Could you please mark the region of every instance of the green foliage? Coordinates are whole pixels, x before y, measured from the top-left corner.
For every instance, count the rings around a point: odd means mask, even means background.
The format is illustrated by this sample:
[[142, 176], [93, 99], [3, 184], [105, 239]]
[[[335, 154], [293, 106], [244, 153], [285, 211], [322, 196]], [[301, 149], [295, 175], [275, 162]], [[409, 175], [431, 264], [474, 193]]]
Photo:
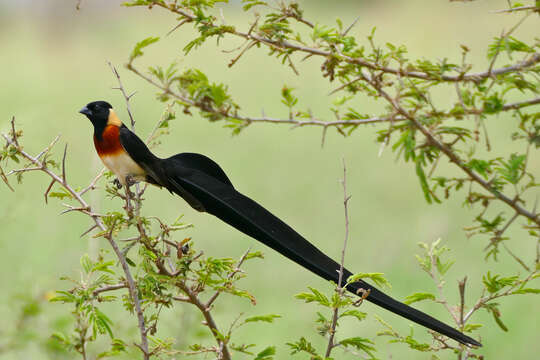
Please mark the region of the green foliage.
[[416, 302], [426, 300], [434, 300], [436, 299], [434, 294], [428, 293], [415, 293], [406, 297], [404, 303], [409, 305]]
[[350, 310], [343, 311], [339, 316], [340, 318], [347, 317], [353, 317], [360, 321], [365, 319], [367, 316], [367, 314], [356, 309], [348, 309]]
[[291, 348], [291, 355], [304, 352], [310, 355], [311, 355], [311, 359], [316, 360], [322, 360], [323, 358], [319, 355], [317, 351], [312, 344], [303, 337], [301, 337], [298, 341], [294, 342], [290, 342], [286, 344]]
[[442, 260], [442, 255], [450, 250], [449, 248], [444, 246], [440, 246], [442, 240], [439, 239], [430, 245], [423, 243], [419, 243], [418, 246], [424, 250], [424, 255], [422, 256], [416, 255], [417, 260], [419, 263], [422, 269], [428, 273], [432, 273], [435, 269], [439, 274], [444, 275], [451, 267], [455, 262], [451, 260], [446, 261]]
[[143, 49], [148, 46], [159, 41], [159, 37], [148, 37], [137, 43], [133, 49], [130, 55], [129, 59], [130, 63], [134, 61], [137, 58], [143, 55], [144, 54], [142, 50]]
[[427, 343], [423, 343], [416, 340], [413, 333], [412, 328], [408, 336], [403, 336], [401, 335], [393, 329], [391, 325], [390, 325], [379, 317], [377, 317], [378, 322], [386, 329], [380, 332], [376, 335], [381, 336], [390, 337], [389, 343], [401, 343], [405, 344], [410, 348], [417, 351], [424, 352], [428, 352], [436, 350]]
[[495, 293], [499, 291], [505, 287], [515, 285], [519, 277], [517, 276], [505, 277], [501, 277], [497, 275], [492, 276], [489, 270], [483, 278], [483, 283], [486, 289], [491, 293]]
[[385, 274], [381, 273], [357, 273], [350, 276], [347, 280], [347, 285], [356, 282], [366, 279], [373, 281], [377, 286], [382, 287], [390, 287], [390, 284], [383, 275]]
[[506, 36], [504, 37], [495, 37], [493, 43], [489, 47], [487, 54], [488, 59], [492, 59], [492, 58], [501, 52], [505, 51], [511, 60], [514, 52], [523, 53], [534, 53], [534, 47], [528, 45], [512, 36]]
[[311, 287], [307, 287], [311, 290], [311, 293], [304, 292], [296, 295], [294, 296], [298, 299], [304, 300], [307, 303], [315, 302], [321, 305], [326, 307], [330, 307], [331, 305], [330, 300], [322, 293], [316, 289]]
[[247, 317], [244, 321], [245, 323], [252, 322], [262, 322], [273, 323], [275, 319], [280, 318], [282, 317], [279, 315], [274, 314], [270, 314], [268, 315], [256, 316], [248, 318]]
[[341, 340], [339, 344], [344, 346], [347, 347], [353, 347], [365, 353], [371, 357], [369, 358], [374, 358], [373, 352], [377, 350], [371, 345], [375, 344], [370, 340], [365, 338], [357, 337], [352, 337], [354, 338], [349, 338]]
[[276, 349], [275, 351], [275, 346], [269, 346], [257, 354], [254, 358], [254, 360], [270, 360], [274, 359], [273, 355], [275, 355]]

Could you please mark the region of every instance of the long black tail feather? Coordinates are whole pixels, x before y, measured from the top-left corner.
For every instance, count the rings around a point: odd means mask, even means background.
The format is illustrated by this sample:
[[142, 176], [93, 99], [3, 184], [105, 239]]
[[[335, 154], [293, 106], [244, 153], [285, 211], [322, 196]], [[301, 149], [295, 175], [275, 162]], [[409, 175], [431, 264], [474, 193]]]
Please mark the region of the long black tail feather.
[[[261, 242], [302, 266], [323, 278], [337, 283], [339, 279], [339, 264], [327, 256], [285, 223], [254, 201], [235, 190], [231, 183], [187, 164], [182, 158], [183, 153], [162, 161], [161, 172], [168, 179], [161, 179], [161, 184], [168, 184], [167, 188], [183, 197], [187, 194], [197, 199], [207, 212], [217, 217], [235, 228]], [[348, 285], [347, 290], [357, 295], [360, 288], [370, 291], [367, 300], [392, 312], [467, 345], [482, 346], [479, 342], [432, 317], [392, 298], [371, 285], [362, 281]], [[351, 272], [345, 269], [343, 276], [343, 282], [350, 276]]]

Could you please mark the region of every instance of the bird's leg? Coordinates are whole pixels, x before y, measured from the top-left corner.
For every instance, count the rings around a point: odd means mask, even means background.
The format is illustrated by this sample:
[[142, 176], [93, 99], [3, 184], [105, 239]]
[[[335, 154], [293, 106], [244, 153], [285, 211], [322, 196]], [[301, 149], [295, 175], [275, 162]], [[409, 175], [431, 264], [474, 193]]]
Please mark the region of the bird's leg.
[[127, 186], [125, 187], [126, 197], [126, 209], [127, 213], [131, 216], [131, 202], [130, 200], [132, 195], [133, 195], [129, 189], [129, 187]]
[[132, 210], [130, 199], [136, 195], [134, 193], [130, 191], [130, 186], [131, 186], [136, 183], [135, 179], [130, 175], [126, 175], [125, 180], [126, 188], [125, 186], [126, 194], [126, 210], [131, 213], [131, 208]]

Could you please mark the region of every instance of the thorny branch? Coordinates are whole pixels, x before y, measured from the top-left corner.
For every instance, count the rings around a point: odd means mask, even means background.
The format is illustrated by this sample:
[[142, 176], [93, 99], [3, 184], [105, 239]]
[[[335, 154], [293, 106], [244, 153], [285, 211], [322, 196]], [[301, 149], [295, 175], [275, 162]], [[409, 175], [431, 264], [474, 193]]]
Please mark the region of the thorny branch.
[[[112, 234], [113, 226], [108, 230], [103, 222], [100, 215], [93, 213], [89, 204], [82, 198], [81, 193], [77, 192], [61, 175], [58, 175], [47, 167], [47, 164], [39, 160], [39, 158], [49, 152], [54, 144], [58, 141], [58, 137], [46, 148], [37, 156], [33, 156], [28, 153], [18, 144], [17, 134], [15, 131], [10, 139], [5, 133], [2, 136], [8, 145], [13, 146], [19, 154], [29, 161], [52, 179], [51, 184], [47, 189], [47, 193], [55, 182], [64, 188], [81, 206], [77, 211], [82, 212], [91, 217], [95, 223], [92, 228], [96, 227], [103, 231], [103, 235], [109, 243], [122, 267], [126, 280], [129, 293], [133, 303], [138, 320], [138, 325], [142, 342], [139, 346], [143, 354], [145, 360], [149, 359], [148, 346], [144, 315], [143, 315], [136, 285], [128, 265], [124, 256], [118, 247]], [[14, 128], [14, 117], [11, 124]]]

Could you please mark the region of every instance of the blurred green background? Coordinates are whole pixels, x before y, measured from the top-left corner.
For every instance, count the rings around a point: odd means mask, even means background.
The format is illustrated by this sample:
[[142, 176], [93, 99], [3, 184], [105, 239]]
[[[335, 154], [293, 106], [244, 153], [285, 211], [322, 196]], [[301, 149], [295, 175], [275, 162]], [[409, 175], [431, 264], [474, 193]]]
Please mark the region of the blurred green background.
[[[330, 129], [323, 149], [321, 145], [321, 128], [290, 129], [286, 126], [253, 125], [236, 138], [220, 123], [207, 123], [194, 112], [192, 118], [179, 113], [157, 154], [163, 156], [182, 151], [199, 152], [210, 156], [226, 170], [236, 187], [268, 208], [334, 258], [339, 256], [344, 234], [341, 180], [343, 157], [347, 163], [350, 204], [351, 236], [345, 262], [351, 271], [384, 272], [393, 286], [388, 292], [400, 300], [415, 291], [435, 292], [434, 284], [419, 268], [413, 254], [419, 253], [418, 242], [431, 242], [441, 237], [457, 261], [446, 277], [448, 284], [445, 291], [452, 303], [458, 303], [457, 280], [468, 276], [467, 302], [470, 306], [479, 296], [482, 275], [489, 270], [508, 275], [521, 271], [503, 254], [500, 263], [484, 262], [482, 250], [488, 242], [484, 237], [466, 238], [463, 227], [470, 225], [476, 211], [461, 207], [461, 196], [440, 205], [426, 205], [412, 166], [397, 161], [389, 148], [378, 158], [379, 146], [374, 140], [377, 127], [365, 126], [346, 139]], [[59, 157], [64, 143], [70, 144], [67, 165], [69, 181], [76, 186], [85, 186], [102, 167], [93, 148], [91, 123], [77, 111], [89, 101], [101, 99], [111, 102], [123, 119], [127, 121], [124, 103], [106, 61], [117, 64], [127, 91], [137, 91], [132, 103], [138, 133], [146, 137], [165, 107], [155, 99], [155, 90], [122, 67], [135, 43], [148, 36], [164, 36], [175, 24], [174, 18], [157, 9], [121, 8], [118, 1], [83, 0], [80, 12], [75, 9], [76, 1], [0, 1], [1, 85], [0, 130], [6, 133], [12, 114], [24, 132], [25, 150], [36, 154], [58, 134], [63, 135], [54, 152]], [[45, 204], [42, 194], [50, 181], [42, 174], [27, 174], [14, 193], [0, 185], [0, 339], [19, 331], [16, 323], [23, 299], [45, 299], [46, 293], [71, 286], [58, 279], [62, 276], [79, 277], [79, 257], [107, 245], [103, 239], [78, 238], [91, 222], [80, 214], [57, 215], [63, 208], [56, 198]], [[144, 212], [171, 221], [180, 214], [196, 226], [177, 236], [192, 236], [197, 247], [212, 256], [238, 258], [249, 246], [266, 253], [265, 261], [254, 261], [245, 268], [249, 276], [240, 283], [257, 297], [257, 305], [224, 296], [215, 308], [218, 324], [225, 328], [241, 311], [247, 315], [274, 313], [284, 316], [272, 325], [255, 324], [238, 330], [237, 340], [278, 347], [277, 359], [289, 358], [289, 350], [284, 344], [304, 336], [320, 347], [327, 342], [315, 332], [316, 305], [304, 305], [292, 296], [312, 285], [330, 292], [333, 287], [260, 244], [207, 215], [194, 212], [181, 198], [172, 198], [169, 193], [152, 187], [147, 193]], [[379, 43], [406, 44], [412, 57], [447, 58], [453, 62], [460, 62], [460, 43], [472, 49], [470, 59], [479, 71], [487, 66], [485, 52], [492, 39], [517, 21], [518, 17], [489, 13], [506, 5], [506, 1], [478, 1], [471, 3], [440, 1], [305, 1], [301, 3], [309, 20], [332, 25], [338, 16], [347, 24], [360, 17], [354, 31], [361, 43], [375, 25]], [[211, 42], [184, 58], [182, 49], [193, 34], [189, 25], [146, 50], [142, 63], [166, 65], [176, 59], [182, 67], [198, 67], [213, 80], [226, 83], [245, 114], [287, 117], [287, 109], [280, 104], [280, 90], [284, 84], [297, 89], [301, 107], [310, 109], [321, 118], [331, 119], [329, 91], [337, 86], [320, 77], [320, 58], [299, 63], [300, 77], [265, 54], [266, 50], [251, 50], [232, 69], [226, 66], [234, 54], [222, 53]], [[505, 334], [483, 310], [471, 322], [486, 324], [481, 330], [485, 358], [533, 358], [540, 350], [538, 342], [538, 302], [530, 295], [500, 300], [503, 320], [511, 331]], [[60, 356], [39, 346], [53, 331], [70, 329], [70, 306], [43, 302], [32, 332], [19, 333], [32, 339], [30, 346], [0, 354], [1, 359], [51, 359]], [[204, 340], [199, 315], [182, 304], [164, 314], [159, 335], [175, 337], [177, 347]], [[368, 303], [361, 307], [370, 314], [363, 324], [344, 322], [337, 335], [370, 337], [382, 327], [375, 321], [375, 314], [405, 333], [411, 327], [422, 341], [430, 339], [424, 329]], [[488, 126], [497, 152], [505, 153], [512, 149], [508, 134], [514, 120], [505, 114], [489, 120]], [[399, 345], [389, 345], [384, 338], [376, 338], [380, 358], [418, 359], [428, 357]], [[136, 338], [135, 319], [122, 311], [108, 311], [117, 322], [118, 332]], [[106, 198], [102, 188], [86, 197], [100, 212], [120, 207], [119, 201]], [[238, 6], [231, 5], [224, 8], [225, 21], [245, 29], [248, 19]], [[521, 256], [534, 249], [528, 237], [517, 231], [508, 246]], [[517, 32], [517, 36], [528, 40], [538, 35], [538, 20], [530, 18]], [[451, 317], [437, 304], [419, 303], [418, 307], [449, 323]], [[358, 97], [353, 104], [364, 113], [374, 108], [371, 103]], [[239, 42], [226, 41], [223, 49], [233, 49]], [[356, 358], [336, 351], [336, 359]]]

